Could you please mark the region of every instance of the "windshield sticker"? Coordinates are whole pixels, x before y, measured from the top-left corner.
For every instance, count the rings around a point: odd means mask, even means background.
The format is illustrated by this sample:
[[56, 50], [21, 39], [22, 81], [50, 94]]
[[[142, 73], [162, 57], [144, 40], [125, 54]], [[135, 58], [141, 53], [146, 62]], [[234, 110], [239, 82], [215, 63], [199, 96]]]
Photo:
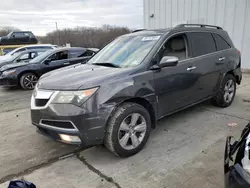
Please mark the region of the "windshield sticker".
[[157, 40], [161, 37], [159, 36], [151, 36], [149, 37], [143, 37], [141, 41], [150, 41]]

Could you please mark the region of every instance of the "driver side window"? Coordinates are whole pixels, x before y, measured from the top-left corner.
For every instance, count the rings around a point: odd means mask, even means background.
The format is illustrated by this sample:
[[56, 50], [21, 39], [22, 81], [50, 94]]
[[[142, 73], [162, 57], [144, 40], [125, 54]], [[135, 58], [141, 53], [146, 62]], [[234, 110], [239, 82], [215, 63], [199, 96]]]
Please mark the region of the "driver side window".
[[30, 59], [29, 54], [30, 53], [26, 53], [22, 55], [18, 58], [18, 61], [24, 61]]
[[58, 52], [52, 55], [48, 58], [50, 61], [55, 61], [59, 60], [68, 59], [68, 51], [61, 51], [59, 52]]
[[181, 61], [187, 59], [189, 54], [188, 51], [187, 39], [185, 35], [181, 34], [183, 35], [178, 35], [171, 38], [165, 42], [165, 43], [160, 51], [159, 56], [159, 61], [165, 56], [173, 56], [178, 58], [180, 62]]

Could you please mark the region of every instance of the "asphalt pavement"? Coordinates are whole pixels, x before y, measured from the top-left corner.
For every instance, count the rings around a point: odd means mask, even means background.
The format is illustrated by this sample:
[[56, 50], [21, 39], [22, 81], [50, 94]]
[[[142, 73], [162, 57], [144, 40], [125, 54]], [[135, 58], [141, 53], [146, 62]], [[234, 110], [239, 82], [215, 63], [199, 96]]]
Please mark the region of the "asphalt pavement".
[[250, 75], [244, 75], [243, 82], [238, 88], [235, 100], [231, 106], [223, 109], [212, 106], [208, 101], [163, 119], [159, 121], [156, 129], [152, 131], [149, 141], [145, 148], [138, 154], [129, 158], [120, 158], [113, 155], [102, 146], [94, 147], [87, 149], [67, 145], [55, 142], [36, 133], [36, 129], [30, 122], [30, 109], [29, 111], [31, 91], [23, 91], [16, 88], [8, 89], [0, 88], [0, 188], [6, 188], [10, 179], [23, 178], [34, 183], [40, 188], [55, 187], [66, 188], [73, 187], [71, 188], [84, 187], [89, 188], [96, 187], [100, 188], [116, 187], [120, 188], [137, 187], [150, 188], [169, 187], [198, 188], [202, 187], [207, 188], [218, 188], [223, 187], [223, 159], [225, 139], [227, 135], [233, 135], [238, 137], [243, 128], [250, 120]]

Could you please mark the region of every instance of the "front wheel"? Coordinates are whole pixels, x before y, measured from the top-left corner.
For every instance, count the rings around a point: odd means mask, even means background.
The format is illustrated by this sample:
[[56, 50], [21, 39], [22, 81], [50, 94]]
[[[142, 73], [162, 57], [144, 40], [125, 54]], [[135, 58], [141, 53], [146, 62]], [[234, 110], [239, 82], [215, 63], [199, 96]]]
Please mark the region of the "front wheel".
[[219, 91], [217, 95], [212, 99], [214, 104], [217, 106], [222, 107], [226, 107], [230, 106], [234, 99], [236, 91], [236, 80], [234, 76], [230, 74], [226, 74], [222, 83]]
[[138, 104], [134, 103], [125, 103], [116, 109], [116, 110], [110, 118], [108, 122], [104, 143], [107, 148], [116, 155], [123, 157], [128, 157], [133, 155], [139, 152], [144, 146], [149, 138], [151, 126], [151, 121], [150, 116], [148, 112], [145, 108]]
[[35, 74], [31, 73], [26, 73], [22, 75], [20, 79], [20, 86], [25, 90], [30, 90], [34, 89], [35, 86], [38, 80], [38, 78]]

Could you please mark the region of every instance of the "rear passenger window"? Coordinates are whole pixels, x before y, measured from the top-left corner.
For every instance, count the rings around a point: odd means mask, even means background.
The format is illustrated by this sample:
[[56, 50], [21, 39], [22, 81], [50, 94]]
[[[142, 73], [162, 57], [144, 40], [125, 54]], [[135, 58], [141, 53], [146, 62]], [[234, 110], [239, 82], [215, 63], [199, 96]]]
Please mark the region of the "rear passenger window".
[[211, 34], [210, 33], [202, 32], [196, 32], [192, 33], [189, 33], [189, 36], [192, 46], [193, 57], [195, 57], [208, 54], [211, 53], [216, 52], [216, 48], [214, 40]]
[[231, 48], [229, 44], [220, 36], [216, 34], [213, 34], [214, 39], [215, 39], [217, 50], [218, 51], [219, 51]]

